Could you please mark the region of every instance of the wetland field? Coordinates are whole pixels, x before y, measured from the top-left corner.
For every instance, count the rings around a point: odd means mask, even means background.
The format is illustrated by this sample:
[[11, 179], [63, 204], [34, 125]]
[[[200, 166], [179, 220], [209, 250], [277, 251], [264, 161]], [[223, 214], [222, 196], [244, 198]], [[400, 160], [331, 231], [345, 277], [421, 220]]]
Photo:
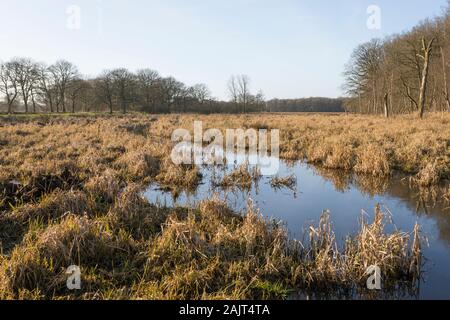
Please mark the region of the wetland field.
[[[141, 113], [107, 115], [103, 114], [0, 116], [0, 299], [154, 299], [158, 300], [203, 299], [450, 299], [450, 218], [450, 114], [427, 113], [421, 121], [410, 115], [395, 116], [388, 119], [378, 116], [343, 114], [295, 114], [261, 113], [242, 115], [153, 115]], [[171, 156], [175, 143], [171, 136], [176, 129], [193, 130], [195, 121], [201, 121], [204, 129], [279, 130], [279, 169], [275, 175], [263, 175], [258, 167], [250, 164], [251, 152], [240, 158], [226, 152], [224, 163], [216, 165], [196, 164], [175, 164]], [[382, 290], [368, 290], [366, 270], [371, 266], [378, 266], [382, 275]], [[67, 271], [70, 266], [79, 266], [82, 286], [80, 290], [68, 290]]]

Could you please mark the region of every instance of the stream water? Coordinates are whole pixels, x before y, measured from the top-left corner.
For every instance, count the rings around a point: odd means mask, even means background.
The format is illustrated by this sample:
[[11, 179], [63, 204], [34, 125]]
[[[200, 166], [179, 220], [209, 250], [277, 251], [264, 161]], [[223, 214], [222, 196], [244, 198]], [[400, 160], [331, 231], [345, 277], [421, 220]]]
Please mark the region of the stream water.
[[279, 177], [295, 175], [298, 185], [294, 188], [273, 188], [270, 183], [271, 177], [264, 177], [249, 190], [233, 189], [226, 190], [216, 187], [213, 182], [245, 161], [241, 159], [228, 166], [202, 166], [203, 182], [195, 191], [185, 191], [175, 195], [162, 190], [156, 185], [151, 185], [145, 192], [146, 199], [161, 206], [194, 206], [200, 201], [210, 198], [215, 194], [227, 201], [231, 208], [238, 212], [245, 212], [249, 198], [265, 217], [284, 221], [291, 237], [302, 240], [306, 230], [311, 225], [317, 225], [321, 214], [325, 209], [330, 211], [336, 239], [343, 240], [348, 234], [354, 234], [359, 230], [361, 214], [367, 215], [369, 220], [373, 218], [375, 205], [379, 204], [391, 212], [394, 224], [400, 231], [411, 232], [417, 221], [421, 226], [422, 234], [428, 242], [423, 249], [425, 260], [423, 277], [416, 295], [403, 298], [412, 299], [450, 299], [450, 209], [438, 195], [432, 202], [410, 186], [407, 180], [400, 177], [392, 177], [388, 179], [378, 179], [373, 177], [352, 175], [344, 172], [327, 170], [311, 166], [301, 162], [290, 163], [280, 162]]

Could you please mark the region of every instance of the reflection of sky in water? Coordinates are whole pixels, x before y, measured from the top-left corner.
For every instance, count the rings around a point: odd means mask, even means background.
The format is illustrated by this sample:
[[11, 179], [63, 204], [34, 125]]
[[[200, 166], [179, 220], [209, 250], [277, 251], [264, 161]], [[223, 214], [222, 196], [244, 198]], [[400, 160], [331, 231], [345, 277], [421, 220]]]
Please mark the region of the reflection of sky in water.
[[444, 210], [440, 203], [425, 210], [421, 207], [417, 210], [418, 197], [415, 191], [410, 189], [406, 183], [396, 179], [381, 181], [371, 177], [350, 177], [338, 172], [324, 171], [310, 167], [302, 163], [298, 163], [291, 165], [281, 162], [279, 176], [288, 176], [294, 174], [297, 178], [297, 190], [282, 189], [276, 190], [270, 187], [270, 177], [264, 177], [250, 191], [232, 190], [225, 191], [212, 186], [211, 178], [218, 179], [242, 162], [242, 158], [236, 162], [229, 161], [226, 167], [203, 167], [203, 184], [193, 193], [181, 192], [175, 201], [172, 194], [159, 190], [157, 186], [151, 186], [144, 194], [152, 202], [167, 206], [195, 206], [199, 201], [210, 198], [215, 194], [226, 200], [234, 210], [244, 212], [247, 205], [247, 201], [250, 197], [264, 216], [281, 220], [286, 223], [292, 237], [302, 240], [305, 230], [312, 224], [316, 225], [322, 212], [326, 210], [330, 210], [336, 238], [341, 241], [346, 235], [355, 233], [359, 228], [359, 220], [363, 211], [367, 214], [367, 219], [372, 219], [375, 205], [379, 203], [389, 209], [397, 228], [406, 232], [412, 231], [417, 221], [422, 227], [423, 235], [428, 238], [429, 246], [423, 249], [426, 260], [424, 280], [421, 284], [420, 293], [421, 298], [450, 299], [450, 210]]

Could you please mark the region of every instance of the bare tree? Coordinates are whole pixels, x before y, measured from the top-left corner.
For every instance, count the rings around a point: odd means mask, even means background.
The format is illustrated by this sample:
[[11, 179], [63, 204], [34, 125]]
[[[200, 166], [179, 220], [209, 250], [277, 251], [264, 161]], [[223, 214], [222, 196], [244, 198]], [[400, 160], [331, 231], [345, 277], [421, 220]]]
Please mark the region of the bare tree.
[[90, 84], [86, 80], [80, 79], [75, 80], [71, 81], [67, 89], [67, 95], [71, 103], [71, 107], [72, 113], [76, 113], [76, 108], [77, 102], [81, 102], [83, 94], [84, 95], [86, 95], [87, 90], [91, 89], [90, 88]]
[[56, 91], [56, 87], [53, 75], [45, 64], [38, 64], [36, 68], [37, 75], [37, 79], [36, 83], [34, 87], [34, 92], [40, 95], [45, 104], [50, 108], [50, 112], [54, 113], [54, 106]]
[[382, 73], [382, 65], [384, 61], [384, 55], [382, 43], [378, 39], [374, 39], [357, 47], [353, 53], [350, 61], [347, 65], [344, 73], [346, 80], [344, 87], [348, 94], [360, 97], [360, 102], [367, 101], [366, 105], [359, 104], [360, 112], [378, 113], [379, 91], [385, 85], [378, 83], [383, 80]]
[[264, 94], [262, 90], [259, 90], [255, 97], [255, 101], [256, 105], [258, 111], [266, 111], [266, 101]]
[[196, 100], [202, 105], [211, 97], [211, 93], [208, 87], [204, 84], [197, 84], [192, 87], [193, 98]]
[[[373, 40], [358, 47], [353, 53], [350, 61], [346, 67], [345, 76], [345, 89], [351, 100], [346, 100], [346, 105], [351, 106], [359, 112], [378, 114], [384, 114], [387, 118], [392, 113], [417, 112], [421, 119], [426, 109], [434, 110], [443, 109], [438, 106], [445, 104], [448, 88], [445, 61], [445, 48], [450, 45], [442, 35], [442, 27], [446, 23], [425, 21], [409, 32], [382, 40]], [[439, 38], [439, 44], [442, 48], [441, 55], [443, 60], [433, 59], [433, 43]], [[450, 22], [450, 16], [443, 20]], [[428, 42], [424, 39], [433, 39]], [[443, 95], [437, 94], [443, 91]]]
[[18, 88], [17, 73], [16, 65], [10, 62], [8, 62], [0, 65], [0, 91], [5, 95], [8, 108], [8, 114], [12, 114], [12, 107], [18, 96], [19, 92]]
[[249, 89], [250, 83], [250, 78], [246, 75], [239, 75], [237, 79], [238, 89], [238, 93], [239, 101], [242, 106], [243, 110], [243, 114], [247, 112], [247, 107], [249, 102], [249, 98], [251, 94]]
[[435, 40], [435, 37], [427, 43], [426, 42], [425, 38], [422, 38], [422, 47], [423, 55], [418, 55], [423, 61], [423, 68], [420, 88], [419, 95], [419, 111], [418, 113], [420, 118], [423, 118], [424, 113], [425, 109], [426, 98], [426, 94], [428, 82], [429, 67], [431, 55], [432, 54], [433, 44]]
[[167, 106], [167, 112], [172, 112], [172, 106], [179, 104], [183, 97], [183, 92], [185, 89], [185, 85], [181, 82], [172, 77], [171, 77], [161, 79], [160, 86], [163, 104]]
[[30, 95], [33, 109], [33, 113], [37, 113], [37, 102], [36, 100], [38, 96], [38, 91], [37, 86], [34, 85], [36, 84], [33, 84], [30, 91]]
[[110, 114], [114, 113], [113, 112], [114, 90], [114, 80], [111, 71], [104, 71], [101, 76], [96, 79], [95, 84], [95, 90], [96, 94], [100, 101], [107, 104]]
[[446, 55], [441, 45], [440, 49], [442, 65], [443, 81], [443, 94], [447, 109], [447, 111], [450, 111], [450, 98], [448, 84], [448, 79], [447, 72], [448, 66], [446, 61]]
[[113, 83], [113, 87], [115, 91], [120, 102], [121, 108], [123, 113], [127, 113], [128, 109], [128, 105], [131, 99], [131, 94], [132, 88], [134, 84], [134, 75], [125, 68], [118, 68], [120, 69], [115, 69], [111, 71], [111, 75]]
[[25, 112], [28, 113], [29, 111], [29, 102], [33, 86], [34, 86], [38, 78], [38, 73], [37, 64], [28, 58], [16, 58], [11, 63], [15, 65], [17, 81], [20, 92], [21, 97], [25, 108]]
[[239, 97], [237, 80], [235, 76], [233, 74], [230, 79], [228, 83], [228, 92], [231, 99], [234, 104], [235, 104], [236, 110], [238, 110], [238, 103]]
[[137, 71], [136, 77], [137, 81], [138, 89], [143, 101], [144, 105], [144, 110], [148, 110], [154, 112], [155, 112], [155, 107], [157, 95], [157, 85], [160, 77], [158, 72], [150, 69], [142, 69]]
[[52, 73], [58, 93], [59, 101], [62, 105], [62, 112], [66, 112], [66, 96], [68, 87], [71, 82], [75, 80], [80, 78], [79, 72], [76, 66], [69, 62], [64, 60], [60, 60], [50, 67], [49, 70]]

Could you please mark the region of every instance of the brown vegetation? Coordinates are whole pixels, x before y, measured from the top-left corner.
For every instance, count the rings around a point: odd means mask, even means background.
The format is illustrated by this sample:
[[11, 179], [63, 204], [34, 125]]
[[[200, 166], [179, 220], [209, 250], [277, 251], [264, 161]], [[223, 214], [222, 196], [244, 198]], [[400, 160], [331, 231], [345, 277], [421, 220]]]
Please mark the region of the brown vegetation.
[[245, 163], [234, 169], [232, 172], [225, 175], [221, 181], [214, 183], [218, 186], [225, 187], [223, 188], [237, 187], [245, 189], [249, 189], [252, 187], [253, 183], [258, 181], [261, 177], [260, 171], [256, 166], [250, 169], [248, 164]]
[[[283, 298], [299, 288], [316, 292], [331, 292], [339, 287], [360, 292], [365, 265], [378, 264], [394, 286], [399, 279], [413, 284], [420, 266], [420, 251], [417, 242], [410, 243], [408, 233], [383, 234], [384, 215], [378, 208], [374, 224], [363, 223], [360, 234], [349, 238], [344, 248], [337, 249], [328, 219], [325, 214], [318, 228], [311, 228], [311, 245], [293, 243], [280, 225], [265, 221], [252, 207], [244, 217], [234, 213], [218, 200], [206, 201], [197, 209], [160, 209], [140, 197], [141, 188], [154, 181], [170, 189], [195, 188], [201, 179], [195, 166], [176, 167], [169, 160], [171, 148], [170, 136], [174, 128], [192, 128], [194, 116], [163, 116], [156, 119], [140, 115], [124, 117], [69, 117], [4, 120], [0, 129], [2, 143], [0, 182], [0, 298], [28, 299], [51, 298], [85, 299], [140, 298], [170, 299], [191, 298]], [[430, 116], [418, 124], [402, 117], [381, 127], [381, 119], [351, 116], [291, 116], [267, 115], [259, 122], [256, 116], [202, 116], [206, 127], [231, 128], [243, 127], [244, 123], [263, 123], [270, 128], [282, 128], [282, 156], [292, 159], [306, 159], [325, 166], [350, 170], [384, 176], [396, 169], [418, 175], [414, 179], [432, 184], [448, 178], [448, 119]], [[81, 265], [83, 288], [80, 292], [69, 292], [65, 286], [65, 268], [73, 264]], [[243, 186], [259, 177], [259, 172], [240, 167], [229, 177], [227, 185]], [[345, 152], [335, 152], [345, 145]]]
[[235, 116], [219, 115], [204, 116], [186, 115], [181, 117], [175, 116], [167, 116], [160, 118], [158, 127], [153, 129], [168, 138], [174, 128], [192, 129], [194, 120], [203, 120], [204, 130], [211, 128], [261, 128], [280, 129], [280, 155], [283, 160], [305, 160], [310, 163], [331, 169], [341, 169], [381, 177], [388, 176], [396, 171], [411, 175], [416, 176], [416, 182], [423, 185], [432, 185], [450, 179], [450, 116], [446, 114], [428, 114], [423, 121], [418, 121], [412, 116], [398, 116], [388, 121], [380, 117], [352, 115], [333, 115], [269, 114], [265, 115], [247, 115]]
[[296, 175], [292, 175], [287, 177], [282, 177], [276, 176], [271, 179], [270, 183], [273, 188], [281, 188], [285, 187], [290, 189], [294, 189], [295, 188], [297, 184], [297, 180], [295, 176]]
[[449, 67], [448, 62], [450, 51], [450, 7], [447, 7], [441, 15], [424, 21], [420, 23], [409, 31], [381, 39], [374, 39], [369, 42], [359, 45], [354, 51], [345, 71], [346, 80], [344, 86], [349, 96], [345, 103], [345, 108], [349, 111], [383, 115], [387, 118], [394, 114], [415, 113], [421, 119], [426, 112], [433, 111], [450, 112], [449, 77]]

